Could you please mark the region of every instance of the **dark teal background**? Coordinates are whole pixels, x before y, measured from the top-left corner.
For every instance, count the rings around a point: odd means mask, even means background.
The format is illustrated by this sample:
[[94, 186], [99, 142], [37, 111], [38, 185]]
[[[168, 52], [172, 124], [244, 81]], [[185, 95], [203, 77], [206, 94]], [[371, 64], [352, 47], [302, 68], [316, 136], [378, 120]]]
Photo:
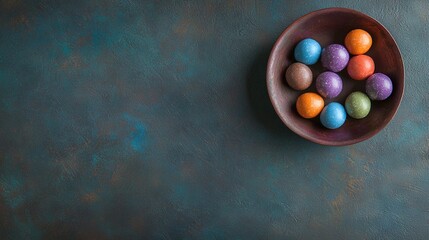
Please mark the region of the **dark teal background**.
[[[429, 1], [402, 1], [186, 1], [40, 1], [0, 0], [0, 239], [429, 239], [429, 82], [428, 77]], [[406, 71], [405, 95], [397, 115], [385, 129], [370, 140], [348, 147], [329, 147], [317, 145], [302, 139], [283, 126], [269, 102], [265, 84], [266, 61], [274, 41], [293, 20], [311, 11], [332, 6], [349, 7], [363, 12], [377, 19], [391, 31], [401, 49]]]

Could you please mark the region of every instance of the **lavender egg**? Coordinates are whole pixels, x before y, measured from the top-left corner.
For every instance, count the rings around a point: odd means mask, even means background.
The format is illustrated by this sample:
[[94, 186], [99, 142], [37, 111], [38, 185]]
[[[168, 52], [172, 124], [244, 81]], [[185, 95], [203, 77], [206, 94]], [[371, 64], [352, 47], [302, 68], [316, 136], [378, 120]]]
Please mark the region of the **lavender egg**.
[[333, 72], [339, 72], [344, 69], [347, 65], [349, 60], [349, 54], [346, 48], [343, 46], [339, 44], [331, 44], [326, 47], [322, 50], [321, 59], [321, 60], [323, 67]]
[[391, 79], [386, 75], [382, 73], [375, 73], [368, 78], [366, 82], [366, 92], [369, 97], [373, 100], [384, 100], [388, 98], [391, 94], [393, 90], [393, 85]]
[[316, 88], [319, 94], [324, 97], [328, 99], [334, 98], [338, 96], [341, 92], [343, 87], [343, 85], [341, 77], [337, 74], [333, 72], [328, 71], [322, 73], [317, 77], [316, 82]]

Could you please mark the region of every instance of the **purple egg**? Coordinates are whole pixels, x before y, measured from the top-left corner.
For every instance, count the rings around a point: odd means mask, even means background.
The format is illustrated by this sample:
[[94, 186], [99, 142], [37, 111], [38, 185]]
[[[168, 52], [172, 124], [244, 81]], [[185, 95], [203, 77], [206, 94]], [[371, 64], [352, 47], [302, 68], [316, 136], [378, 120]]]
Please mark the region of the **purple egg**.
[[372, 75], [366, 80], [366, 92], [369, 97], [373, 100], [384, 100], [388, 98], [391, 94], [393, 90], [393, 85], [391, 80], [389, 77], [382, 73], [376, 73]]
[[341, 93], [343, 85], [342, 80], [339, 75], [333, 72], [328, 71], [322, 73], [317, 77], [316, 82], [316, 88], [319, 94], [324, 97], [328, 99], [334, 98], [338, 96]]
[[339, 72], [344, 69], [347, 65], [349, 60], [349, 54], [346, 48], [343, 46], [339, 44], [331, 44], [323, 49], [322, 51], [321, 58], [322, 66], [333, 72]]

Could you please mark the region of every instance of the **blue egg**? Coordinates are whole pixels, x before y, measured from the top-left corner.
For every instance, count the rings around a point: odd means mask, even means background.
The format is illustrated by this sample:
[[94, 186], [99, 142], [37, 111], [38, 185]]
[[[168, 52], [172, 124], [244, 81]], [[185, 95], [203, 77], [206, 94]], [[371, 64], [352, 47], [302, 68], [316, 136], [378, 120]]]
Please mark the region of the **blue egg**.
[[307, 65], [311, 65], [316, 63], [319, 59], [322, 51], [321, 47], [319, 43], [313, 39], [309, 38], [308, 38], [299, 42], [297, 46], [295, 47], [294, 54], [296, 60]]
[[332, 102], [325, 106], [320, 115], [320, 120], [323, 126], [329, 129], [336, 129], [340, 127], [345, 123], [346, 117], [347, 115], [344, 107], [340, 103], [334, 102]]

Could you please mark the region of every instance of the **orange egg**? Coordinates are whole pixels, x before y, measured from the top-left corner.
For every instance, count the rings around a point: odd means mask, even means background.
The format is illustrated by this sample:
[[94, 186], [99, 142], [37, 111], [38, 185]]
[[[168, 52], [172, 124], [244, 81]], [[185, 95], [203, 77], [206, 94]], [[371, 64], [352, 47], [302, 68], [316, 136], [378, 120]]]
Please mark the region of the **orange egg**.
[[324, 106], [324, 101], [322, 97], [315, 93], [309, 92], [303, 94], [299, 96], [296, 103], [296, 107], [299, 114], [304, 118], [313, 118], [317, 116], [322, 110]]
[[372, 44], [372, 38], [370, 34], [364, 30], [360, 29], [356, 29], [351, 31], [346, 35], [345, 40], [345, 45], [347, 49], [351, 54], [356, 55], [364, 54], [365, 53], [371, 48]]
[[353, 57], [352, 57], [349, 62], [347, 67], [347, 71], [350, 77], [355, 80], [364, 80], [366, 79], [373, 74], [375, 70], [375, 66], [374, 62], [372, 58], [366, 55], [358, 55]]

